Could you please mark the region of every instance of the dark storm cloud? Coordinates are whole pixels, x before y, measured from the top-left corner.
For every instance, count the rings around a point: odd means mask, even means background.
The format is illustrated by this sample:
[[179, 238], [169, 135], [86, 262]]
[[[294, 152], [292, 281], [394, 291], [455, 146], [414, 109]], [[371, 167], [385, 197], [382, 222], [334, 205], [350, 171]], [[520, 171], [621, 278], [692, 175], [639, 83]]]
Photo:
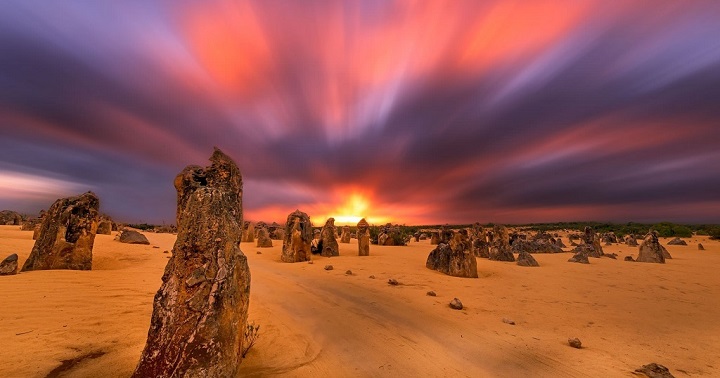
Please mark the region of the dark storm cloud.
[[[245, 177], [245, 205], [250, 216], [284, 218], [284, 213], [302, 205], [328, 216], [313, 205], [326, 201], [340, 201], [347, 188], [364, 188], [373, 207], [368, 212], [407, 222], [534, 221], [568, 219], [662, 219], [717, 221], [720, 181], [713, 167], [719, 166], [720, 96], [720, 7], [712, 2], [657, 6], [647, 2], [558, 4], [457, 3], [447, 8], [431, 2], [411, 6], [402, 2], [288, 4], [272, 2], [167, 3], [160, 5], [67, 6], [61, 11], [30, 2], [8, 3], [0, 7], [0, 176], [10, 178], [23, 174], [50, 179], [65, 191], [90, 187], [101, 195], [103, 210], [129, 220], [172, 221], [174, 208], [173, 176], [188, 164], [204, 165], [213, 145], [221, 147], [238, 161]], [[21, 202], [18, 187], [12, 196], [0, 194], [0, 206], [47, 207], [60, 188]]]

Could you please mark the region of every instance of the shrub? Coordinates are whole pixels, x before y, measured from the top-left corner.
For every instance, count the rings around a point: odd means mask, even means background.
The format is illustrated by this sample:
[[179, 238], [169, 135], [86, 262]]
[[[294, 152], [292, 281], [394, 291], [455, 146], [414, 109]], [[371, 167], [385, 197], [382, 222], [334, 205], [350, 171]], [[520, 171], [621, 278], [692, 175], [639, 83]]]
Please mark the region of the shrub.
[[253, 346], [259, 336], [259, 330], [260, 326], [255, 324], [254, 322], [249, 322], [246, 327], [244, 332], [244, 336], [241, 356], [244, 358], [248, 352]]

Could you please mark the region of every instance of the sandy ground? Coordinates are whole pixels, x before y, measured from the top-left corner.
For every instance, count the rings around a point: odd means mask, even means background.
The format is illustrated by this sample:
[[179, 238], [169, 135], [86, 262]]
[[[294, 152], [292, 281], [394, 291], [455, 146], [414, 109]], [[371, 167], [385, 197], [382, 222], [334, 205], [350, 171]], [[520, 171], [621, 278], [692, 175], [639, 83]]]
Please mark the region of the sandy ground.
[[[689, 246], [666, 246], [674, 258], [664, 265], [623, 262], [624, 255], [636, 255], [637, 248], [617, 245], [603, 249], [620, 254], [619, 260], [591, 259], [591, 265], [568, 263], [569, 254], [535, 254], [541, 268], [527, 268], [508, 263], [478, 259], [479, 279], [453, 278], [423, 267], [431, 247], [426, 240], [406, 247], [371, 247], [371, 257], [356, 257], [356, 243], [341, 244], [341, 257], [328, 258], [315, 257], [314, 263], [285, 264], [279, 261], [281, 242], [262, 250], [246, 242], [240, 246], [249, 259], [252, 276], [250, 319], [261, 326], [259, 340], [242, 364], [242, 376], [352, 377], [383, 376], [533, 377], [631, 377], [633, 369], [654, 361], [669, 367], [675, 376], [720, 376], [720, 248], [720, 242], [696, 237], [688, 239]], [[0, 277], [0, 377], [127, 377], [132, 372], [144, 345], [156, 291], [175, 235], [146, 233], [152, 246], [124, 245], [107, 235], [97, 235], [92, 271], [38, 271]], [[0, 259], [17, 252], [22, 265], [33, 245], [32, 232], [22, 231], [16, 226], [0, 226]], [[457, 296], [467, 308], [460, 311], [450, 309], [447, 304]], [[568, 337], [580, 337], [584, 348], [575, 350], [567, 345]], [[400, 286], [387, 285], [388, 278], [399, 280]], [[707, 250], [697, 251], [697, 241], [702, 242]], [[504, 324], [503, 318], [512, 319], [516, 325]], [[325, 264], [333, 264], [334, 270], [324, 271]], [[435, 290], [437, 297], [426, 296], [428, 290]]]

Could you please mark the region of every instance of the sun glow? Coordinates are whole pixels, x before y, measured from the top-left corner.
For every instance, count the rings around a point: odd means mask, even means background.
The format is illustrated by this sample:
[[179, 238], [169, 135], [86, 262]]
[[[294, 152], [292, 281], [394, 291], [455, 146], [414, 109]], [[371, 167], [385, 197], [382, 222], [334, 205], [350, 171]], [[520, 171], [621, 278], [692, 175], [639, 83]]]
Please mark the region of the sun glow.
[[343, 224], [353, 225], [357, 224], [367, 213], [369, 206], [369, 200], [361, 194], [357, 193], [353, 193], [346, 201], [346, 202], [334, 211], [335, 215], [331, 215], [335, 218], [336, 224], [345, 225]]

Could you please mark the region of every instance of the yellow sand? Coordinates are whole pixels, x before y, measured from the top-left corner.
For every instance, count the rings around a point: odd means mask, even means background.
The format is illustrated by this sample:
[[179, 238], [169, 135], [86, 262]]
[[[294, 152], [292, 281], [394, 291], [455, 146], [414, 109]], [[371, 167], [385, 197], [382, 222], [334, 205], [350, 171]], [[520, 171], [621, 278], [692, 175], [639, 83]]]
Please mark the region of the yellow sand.
[[[621, 246], [604, 247], [605, 251], [619, 253], [619, 259], [591, 259], [591, 265], [568, 263], [569, 254], [536, 254], [540, 268], [523, 268], [514, 264], [478, 259], [479, 279], [453, 278], [425, 268], [425, 259], [432, 248], [426, 240], [406, 247], [371, 247], [371, 257], [358, 257], [356, 241], [341, 245], [341, 257], [330, 258], [314, 257], [314, 263], [280, 263], [281, 241], [273, 241], [275, 247], [260, 249], [248, 242], [241, 245], [251, 267], [252, 283], [249, 319], [260, 325], [261, 336], [242, 364], [243, 376], [349, 376], [596, 377], [627, 376], [640, 365], [655, 362], [668, 366], [676, 376], [720, 376], [720, 242], [693, 236], [687, 246], [666, 246], [674, 258], [663, 265], [624, 262], [622, 257], [637, 254], [637, 248]], [[98, 353], [73, 365], [63, 374], [70, 377], [126, 377], [133, 371], [145, 342], [155, 294], [172, 245], [175, 235], [145, 233], [154, 247], [122, 244], [105, 234], [96, 236], [92, 271], [38, 271], [0, 277], [0, 377], [43, 377], [60, 366], [62, 361]], [[0, 259], [17, 252], [22, 265], [33, 247], [32, 232], [22, 231], [16, 226], [0, 226]], [[447, 307], [454, 296], [461, 299], [466, 308], [458, 312]], [[569, 337], [580, 337], [584, 349], [573, 349], [566, 344]], [[386, 284], [389, 277], [400, 281], [399, 287]], [[697, 242], [702, 242], [707, 251], [697, 251]], [[334, 270], [324, 271], [325, 264], [333, 264]], [[426, 296], [428, 290], [435, 290], [437, 297]], [[504, 324], [503, 318], [511, 319], [516, 325]]]

